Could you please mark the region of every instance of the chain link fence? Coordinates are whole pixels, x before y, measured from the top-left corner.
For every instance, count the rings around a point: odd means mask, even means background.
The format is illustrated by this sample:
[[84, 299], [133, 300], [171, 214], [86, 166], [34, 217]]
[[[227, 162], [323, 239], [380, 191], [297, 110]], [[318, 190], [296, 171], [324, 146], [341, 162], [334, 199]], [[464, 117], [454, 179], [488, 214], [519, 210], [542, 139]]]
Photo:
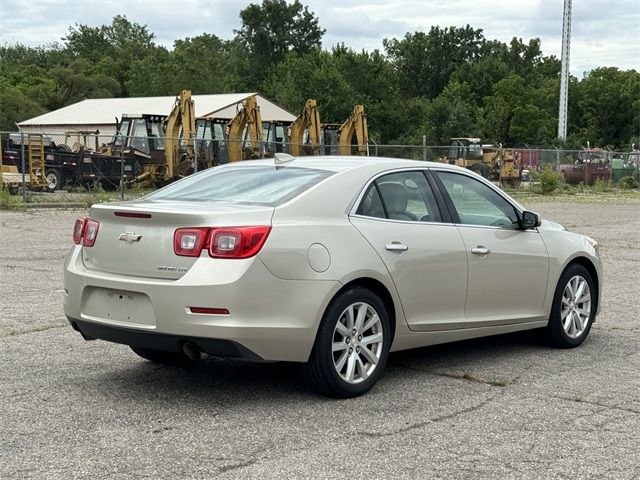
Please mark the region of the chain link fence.
[[[231, 142], [220, 133], [220, 138], [198, 138], [190, 140], [149, 135], [145, 136], [102, 135], [96, 132], [72, 131], [65, 133], [0, 132], [2, 172], [2, 187], [15, 195], [28, 190], [48, 192], [62, 189], [69, 190], [120, 190], [123, 199], [125, 189], [138, 187], [155, 188], [203, 169], [241, 159], [270, 158], [276, 153], [291, 153], [296, 150], [307, 155], [319, 154], [330, 155], [363, 153], [369, 156], [409, 159], [469, 165], [491, 156], [500, 147], [482, 146], [428, 146], [424, 141], [418, 145], [383, 145], [372, 142], [365, 146], [341, 147], [335, 144], [301, 145], [296, 148], [280, 138], [275, 141], [261, 141], [252, 145], [251, 141]], [[640, 151], [623, 152], [595, 149], [571, 150], [525, 148], [507, 149], [525, 175], [548, 168], [562, 173], [567, 181], [589, 183], [586, 165], [598, 165], [599, 171], [607, 173], [598, 177], [613, 183], [625, 176], [631, 176], [640, 181]]]

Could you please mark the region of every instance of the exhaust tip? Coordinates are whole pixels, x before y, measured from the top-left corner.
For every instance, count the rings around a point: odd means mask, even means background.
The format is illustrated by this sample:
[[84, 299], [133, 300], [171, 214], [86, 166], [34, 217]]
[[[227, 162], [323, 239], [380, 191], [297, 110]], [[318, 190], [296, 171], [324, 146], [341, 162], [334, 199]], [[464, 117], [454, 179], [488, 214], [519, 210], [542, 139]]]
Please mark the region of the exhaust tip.
[[202, 352], [200, 348], [196, 345], [190, 342], [184, 343], [182, 348], [185, 355], [191, 360], [198, 360], [202, 359]]

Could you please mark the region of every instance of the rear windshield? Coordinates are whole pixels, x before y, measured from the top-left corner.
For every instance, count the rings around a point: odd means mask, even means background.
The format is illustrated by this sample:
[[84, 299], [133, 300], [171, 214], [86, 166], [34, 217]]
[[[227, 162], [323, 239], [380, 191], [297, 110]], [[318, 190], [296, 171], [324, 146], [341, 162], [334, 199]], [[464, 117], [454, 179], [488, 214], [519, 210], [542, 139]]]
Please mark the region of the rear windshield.
[[330, 176], [335, 172], [307, 168], [264, 166], [240, 166], [213, 168], [191, 176], [151, 194], [145, 198], [156, 200], [209, 201], [218, 201], [230, 203], [251, 204], [273, 206], [279, 205], [297, 196], [319, 182]]

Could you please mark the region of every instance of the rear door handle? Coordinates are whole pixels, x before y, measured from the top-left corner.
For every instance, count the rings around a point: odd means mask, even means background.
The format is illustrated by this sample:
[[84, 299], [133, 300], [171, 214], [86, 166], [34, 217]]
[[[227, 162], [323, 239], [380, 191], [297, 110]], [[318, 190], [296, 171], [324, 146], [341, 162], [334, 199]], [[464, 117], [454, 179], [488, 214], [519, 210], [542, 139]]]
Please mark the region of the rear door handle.
[[385, 245], [385, 249], [389, 251], [400, 251], [398, 252], [407, 251], [409, 247], [405, 245], [395, 241], [393, 242]]
[[481, 245], [478, 246], [471, 249], [471, 253], [477, 255], [487, 255], [491, 253], [491, 251], [487, 248]]

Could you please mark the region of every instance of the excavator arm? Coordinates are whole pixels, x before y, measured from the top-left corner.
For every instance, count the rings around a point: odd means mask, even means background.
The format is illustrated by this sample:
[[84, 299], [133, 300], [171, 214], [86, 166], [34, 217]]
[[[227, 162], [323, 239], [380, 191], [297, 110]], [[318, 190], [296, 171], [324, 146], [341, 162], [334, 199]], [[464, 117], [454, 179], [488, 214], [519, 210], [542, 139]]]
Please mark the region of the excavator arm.
[[[262, 137], [262, 122], [259, 108], [257, 104], [257, 97], [254, 95], [247, 98], [244, 102], [236, 115], [227, 125], [227, 144], [230, 162], [261, 157], [260, 144]], [[244, 151], [244, 144], [245, 128], [247, 132], [246, 136], [251, 145], [247, 152]]]
[[353, 111], [347, 120], [343, 123], [338, 131], [338, 151], [340, 155], [352, 155], [352, 138], [355, 133], [357, 144], [357, 154], [363, 156], [367, 155], [368, 134], [367, 125], [367, 121], [363, 105], [356, 105]]
[[[317, 107], [316, 100], [312, 99], [308, 99], [305, 103], [303, 110], [290, 127], [289, 139], [290, 151], [293, 156], [300, 156], [310, 153], [305, 151], [305, 147], [309, 147], [312, 155], [320, 155], [320, 129], [321, 127], [319, 113]], [[307, 131], [308, 139], [308, 143], [304, 144], [304, 132]]]
[[[194, 157], [193, 142], [195, 131], [195, 109], [190, 90], [182, 90], [177, 98], [171, 111], [164, 124], [164, 130], [166, 138], [165, 150], [166, 154], [166, 164], [167, 168], [165, 177], [169, 181], [178, 175], [185, 175], [189, 170]], [[185, 155], [181, 157], [179, 149], [181, 137], [181, 128], [182, 130], [182, 139], [185, 143], [186, 149]]]

